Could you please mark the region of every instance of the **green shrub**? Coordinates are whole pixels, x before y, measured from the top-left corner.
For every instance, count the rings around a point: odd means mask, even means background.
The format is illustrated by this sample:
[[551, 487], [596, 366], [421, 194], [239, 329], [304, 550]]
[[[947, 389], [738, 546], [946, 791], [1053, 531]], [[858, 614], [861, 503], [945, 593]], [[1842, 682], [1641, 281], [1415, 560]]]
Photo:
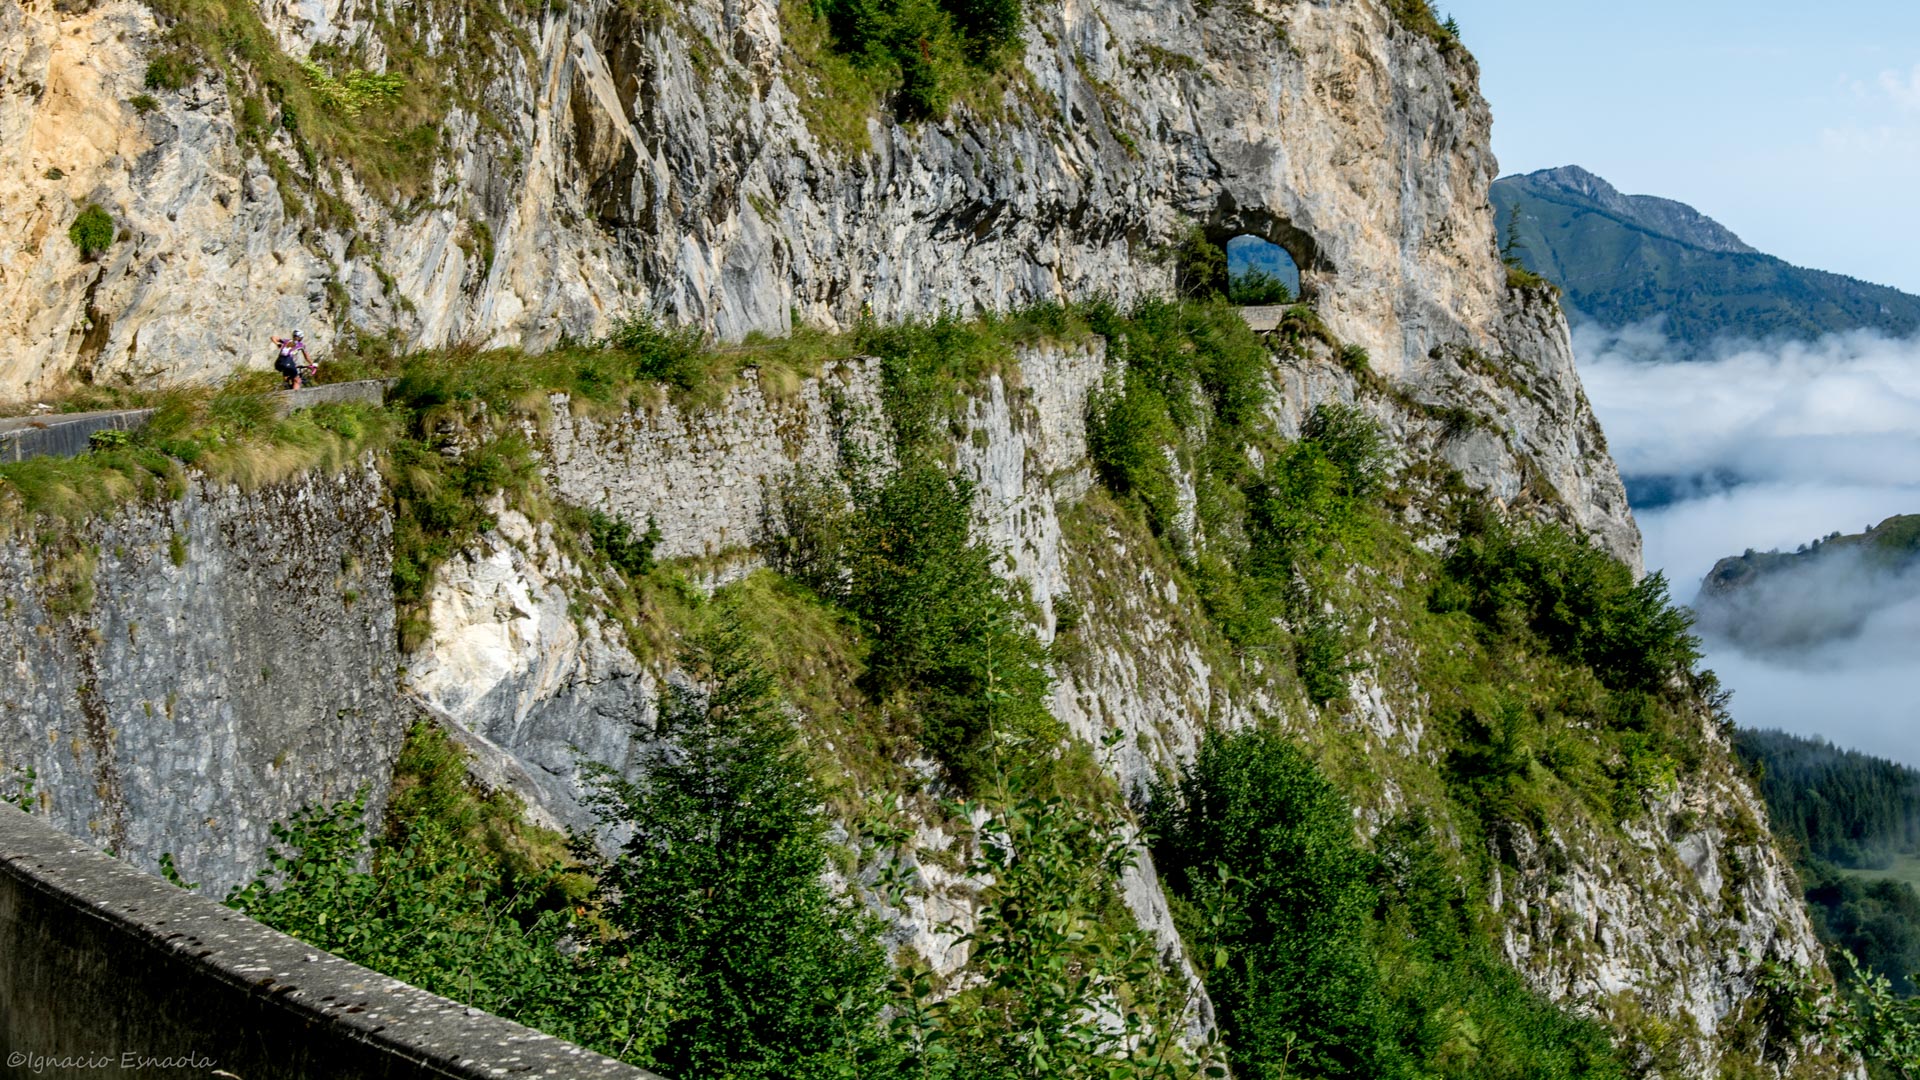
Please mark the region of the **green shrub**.
[[1314, 308], [1306, 303], [1292, 305], [1284, 315], [1278, 329], [1283, 338], [1297, 347], [1303, 345], [1308, 341], [1316, 341], [1331, 349], [1339, 349], [1341, 344], [1323, 322]]
[[1030, 602], [994, 570], [1001, 554], [972, 538], [972, 485], [924, 458], [908, 462], [876, 484], [856, 480], [850, 496], [832, 482], [801, 477], [782, 492], [783, 537], [774, 551], [779, 566], [855, 614], [871, 643], [862, 687], [876, 700], [906, 703], [919, 716], [919, 740], [964, 784], [975, 788], [1005, 767], [999, 756], [1011, 746], [1027, 757], [1057, 743], [1062, 733], [1046, 705], [1051, 683], [1046, 651], [1033, 630]]
[[[618, 322], [601, 345], [603, 349], [621, 354], [631, 362], [631, 378], [635, 377], [662, 382], [681, 390], [691, 390], [705, 377], [706, 367], [701, 336], [696, 328], [665, 328], [647, 315], [635, 315]], [[587, 381], [612, 381], [583, 366], [581, 370]]]
[[[278, 846], [256, 879], [227, 896], [227, 905], [303, 941], [417, 986], [633, 1061], [646, 1061], [663, 1037], [677, 987], [665, 965], [607, 938], [575, 915], [573, 876], [554, 862], [510, 855], [504, 835], [519, 828], [517, 803], [485, 803], [465, 788], [465, 759], [443, 734], [429, 727], [412, 732], [396, 771], [395, 803], [388, 826], [370, 844], [361, 800], [308, 811], [273, 829]], [[565, 850], [550, 837], [544, 844], [549, 857], [558, 858]]]
[[1907, 881], [1865, 878], [1844, 872], [1830, 864], [1815, 860], [1803, 867], [1804, 896], [1820, 937], [1834, 951], [1843, 950], [1858, 958], [1864, 969], [1888, 980], [1895, 995], [1906, 999], [1920, 996], [1915, 976], [1920, 974], [1920, 897]]
[[598, 510], [590, 510], [586, 514], [588, 529], [595, 548], [628, 577], [636, 579], [650, 572], [654, 565], [654, 551], [662, 536], [655, 520], [649, 516], [646, 533], [636, 537], [627, 522]]
[[1297, 748], [1269, 732], [1208, 738], [1179, 787], [1158, 793], [1149, 814], [1157, 867], [1190, 902], [1223, 904], [1227, 917], [1201, 934], [1201, 956], [1220, 950], [1227, 955], [1203, 970], [1236, 1072], [1253, 1076], [1291, 1074], [1336, 1078], [1371, 1078], [1381, 1075], [1385, 1004], [1367, 933], [1377, 898], [1369, 883], [1370, 862], [1354, 841], [1351, 817], [1344, 800]]
[[167, 50], [156, 54], [149, 62], [144, 74], [143, 85], [146, 90], [178, 91], [188, 85], [199, 73], [192, 57], [183, 51]]
[[338, 77], [314, 61], [304, 61], [299, 65], [316, 97], [343, 116], [353, 118], [369, 107], [390, 108], [400, 100], [406, 81], [398, 74], [351, 71]]
[[1251, 269], [1240, 274], [1232, 276], [1228, 284], [1227, 293], [1233, 303], [1243, 305], [1282, 305], [1291, 304], [1294, 298], [1290, 289], [1279, 277], [1259, 269]]
[[1365, 348], [1355, 344], [1346, 344], [1338, 350], [1338, 360], [1342, 367], [1357, 375], [1368, 375], [1372, 372], [1370, 356]]
[[1248, 497], [1248, 549], [1246, 571], [1277, 583], [1291, 577], [1300, 561], [1320, 558], [1331, 546], [1356, 538], [1367, 524], [1369, 503], [1384, 483], [1386, 460], [1385, 438], [1375, 422], [1349, 406], [1322, 405], [1309, 416], [1300, 439], [1275, 458]]
[[160, 102], [150, 94], [141, 93], [128, 100], [128, 104], [139, 114], [144, 115], [159, 108]]
[[1389, 457], [1386, 437], [1378, 423], [1354, 407], [1345, 405], [1319, 405], [1313, 410], [1302, 427], [1302, 440], [1316, 447], [1340, 472], [1341, 495], [1350, 500], [1364, 500], [1377, 494], [1384, 484]]
[[1700, 655], [1689, 612], [1672, 604], [1663, 574], [1654, 573], [1636, 582], [1626, 565], [1562, 527], [1541, 523], [1510, 525], [1490, 513], [1470, 517], [1445, 564], [1445, 578], [1436, 588], [1431, 605], [1438, 611], [1466, 611], [1496, 635], [1531, 634], [1554, 654], [1591, 667], [1608, 688], [1656, 692], [1690, 671]]
[[945, 311], [935, 319], [884, 326], [866, 324], [856, 336], [857, 349], [882, 360], [882, 403], [899, 459], [944, 454], [952, 436], [949, 419], [967, 393], [976, 388], [985, 377], [1009, 364], [1013, 358], [1007, 342], [984, 323], [959, 319]]
[[1024, 17], [1021, 0], [945, 0], [944, 6], [952, 18], [954, 25], [964, 37], [969, 55], [978, 62], [987, 62], [997, 59], [1000, 53], [1019, 44], [1024, 23]]
[[1175, 250], [1175, 282], [1181, 296], [1197, 300], [1209, 300], [1227, 295], [1230, 287], [1227, 254], [1220, 246], [1212, 242], [1203, 229], [1196, 225], [1182, 239]]
[[69, 228], [68, 233], [70, 240], [80, 251], [82, 258], [90, 261], [108, 249], [116, 240], [116, 226], [111, 216], [97, 204], [89, 203], [77, 216]]
[[1180, 434], [1169, 416], [1164, 399], [1143, 380], [1130, 382], [1124, 391], [1109, 386], [1090, 395], [1087, 426], [1089, 453], [1102, 481], [1117, 495], [1136, 498], [1146, 509], [1149, 523], [1160, 534], [1174, 527], [1179, 513], [1178, 488], [1170, 455], [1181, 446]]
[[1811, 970], [1768, 963], [1760, 986], [1785, 1014], [1782, 1020], [1790, 1035], [1813, 1038], [1839, 1054], [1858, 1055], [1869, 1063], [1869, 1075], [1904, 1080], [1920, 1078], [1920, 999], [1899, 1000], [1887, 979], [1861, 969], [1851, 953], [1844, 953], [1846, 991], [1839, 990]]
[[915, 969], [902, 978], [904, 994], [894, 1010], [893, 1032], [906, 1057], [896, 1075], [929, 1080], [1191, 1080], [1207, 1073], [1205, 1059], [1180, 1045], [1190, 1002], [1182, 974], [1162, 962], [1151, 933], [1141, 930], [1124, 907], [1117, 883], [1119, 873], [1135, 861], [1124, 822], [1057, 798], [1027, 797], [1007, 805], [968, 807], [970, 820], [982, 818], [966, 873], [975, 880], [990, 881], [972, 934], [969, 967], [978, 980], [949, 995], [937, 995], [928, 972]]
[[1047, 707], [1050, 684], [1045, 651], [1032, 630], [1014, 586], [994, 572], [999, 553], [972, 539], [971, 486], [929, 462], [905, 465], [877, 488], [861, 493], [846, 545], [844, 599], [872, 635], [867, 678], [875, 695], [907, 694], [921, 713], [921, 741], [963, 781], [976, 782], [995, 773], [998, 754], [1011, 745], [1029, 756], [1055, 744], [1062, 733]]
[[1346, 678], [1355, 670], [1346, 642], [1337, 623], [1316, 610], [1309, 615], [1299, 632], [1295, 650], [1296, 671], [1310, 700], [1319, 705], [1345, 700], [1347, 696]]
[[1147, 815], [1156, 863], [1175, 900], [1175, 914], [1205, 980], [1236, 1075], [1469, 1080], [1493, 1077], [1538, 1080], [1617, 1080], [1625, 1075], [1604, 1030], [1546, 1002], [1494, 953], [1479, 924], [1484, 908], [1423, 817], [1400, 817], [1384, 824], [1370, 853], [1355, 838], [1352, 812], [1344, 799], [1300, 749], [1269, 731], [1210, 736], [1183, 779], [1157, 789]]
[[957, 89], [1014, 61], [1024, 20], [1021, 0], [819, 0], [817, 7], [825, 15], [838, 50], [862, 67], [897, 70], [897, 110], [909, 119], [942, 118]]
[[1094, 327], [1110, 339], [1110, 359], [1124, 365], [1128, 387], [1140, 381], [1159, 395], [1175, 424], [1184, 432], [1200, 433], [1218, 424], [1226, 443], [1238, 442], [1247, 425], [1257, 420], [1270, 391], [1269, 356], [1264, 346], [1232, 306], [1222, 301], [1203, 303], [1146, 300], [1121, 319], [1117, 314], [1102, 314]]
[[1389, 0], [1388, 6], [1396, 20], [1404, 27], [1425, 37], [1439, 46], [1443, 53], [1451, 52], [1459, 46], [1457, 23], [1451, 17], [1443, 22], [1438, 18], [1429, 0]]
[[[394, 500], [394, 551], [392, 576], [396, 601], [402, 613], [402, 646], [408, 650], [418, 645], [427, 631], [423, 606], [437, 566], [495, 523], [485, 504], [494, 494], [524, 492], [537, 483], [538, 468], [526, 439], [516, 432], [485, 440], [456, 456], [448, 456], [416, 419], [411, 437], [398, 441], [381, 462]], [[394, 394], [398, 399], [407, 382], [404, 378]]]

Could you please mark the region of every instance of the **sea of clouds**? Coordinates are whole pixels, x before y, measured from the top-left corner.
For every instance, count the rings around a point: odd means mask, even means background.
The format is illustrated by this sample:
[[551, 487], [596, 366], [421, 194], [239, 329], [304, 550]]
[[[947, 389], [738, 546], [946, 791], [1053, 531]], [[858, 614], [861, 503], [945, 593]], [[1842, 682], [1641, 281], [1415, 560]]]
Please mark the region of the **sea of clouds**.
[[[1748, 550], [1790, 550], [1836, 531], [1855, 533], [1897, 513], [1920, 513], [1920, 340], [1895, 340], [1864, 332], [1830, 336], [1814, 343], [1725, 344], [1705, 359], [1683, 362], [1655, 328], [1604, 333], [1584, 328], [1574, 336], [1582, 376], [1622, 473], [1634, 488], [1649, 570], [1665, 570], [1677, 601], [1690, 602], [1716, 560]], [[1809, 734], [1920, 766], [1920, 600], [1887, 595], [1887, 583], [1862, 573], [1830, 573], [1801, 597], [1804, 612], [1835, 611], [1858, 599], [1873, 610], [1855, 637], [1797, 649], [1795, 626], [1772, 627], [1754, 637], [1786, 646], [1743, 651], [1721, 636], [1704, 634], [1709, 664], [1733, 691], [1736, 722]], [[1795, 619], [1793, 602], [1772, 610], [1774, 618]]]

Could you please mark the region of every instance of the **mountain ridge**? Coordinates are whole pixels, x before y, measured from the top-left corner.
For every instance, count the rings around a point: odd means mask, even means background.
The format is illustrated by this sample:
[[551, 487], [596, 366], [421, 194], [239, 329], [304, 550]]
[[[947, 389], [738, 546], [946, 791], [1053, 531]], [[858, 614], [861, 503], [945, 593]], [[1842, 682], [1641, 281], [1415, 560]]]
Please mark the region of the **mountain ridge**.
[[1615, 331], [1643, 325], [1657, 326], [1689, 359], [1709, 355], [1717, 342], [1816, 338], [1831, 333], [1870, 329], [1896, 337], [1920, 333], [1920, 297], [1830, 271], [1799, 267], [1751, 247], [1728, 228], [1687, 204], [1655, 196], [1623, 194], [1602, 178], [1576, 165], [1500, 177], [1490, 188], [1507, 256], [1562, 287], [1569, 323]]

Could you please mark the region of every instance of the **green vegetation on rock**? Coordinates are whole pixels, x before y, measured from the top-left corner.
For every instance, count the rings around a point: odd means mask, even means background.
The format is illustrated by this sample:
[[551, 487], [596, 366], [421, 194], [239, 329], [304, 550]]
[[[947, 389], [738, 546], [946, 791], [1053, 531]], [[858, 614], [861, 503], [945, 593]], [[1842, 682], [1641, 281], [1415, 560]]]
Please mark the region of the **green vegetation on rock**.
[[111, 216], [97, 204], [88, 203], [69, 227], [68, 236], [85, 260], [91, 260], [107, 250], [117, 238], [117, 229]]
[[884, 102], [906, 120], [943, 119], [955, 101], [988, 95], [1017, 72], [1024, 22], [1023, 0], [793, 0], [780, 5], [790, 58], [798, 70], [802, 111], [814, 133], [836, 148], [857, 152], [867, 147], [866, 121], [877, 116]]
[[833, 1078], [886, 1069], [893, 1056], [879, 1023], [891, 971], [869, 918], [850, 897], [836, 896], [820, 880], [830, 852], [821, 789], [808, 767], [771, 675], [758, 661], [746, 634], [724, 621], [691, 639], [679, 667], [699, 683], [666, 688], [653, 730], [636, 732], [660, 741], [633, 778], [598, 766], [596, 808], [604, 824], [627, 834], [615, 856], [596, 868], [596, 909], [618, 932], [625, 952], [671, 971], [676, 991], [670, 1018], [649, 1063], [676, 1076]]
[[480, 796], [467, 785], [464, 752], [431, 725], [413, 729], [398, 765], [387, 817], [369, 842], [362, 803], [356, 799], [308, 813], [275, 831], [279, 847], [256, 880], [226, 897], [229, 906], [321, 948], [436, 993], [461, 1000], [588, 1046], [623, 1048], [636, 1060], [652, 1052], [666, 1035], [667, 1003], [678, 993], [669, 966], [629, 949], [616, 934], [577, 915], [592, 881], [566, 866], [564, 839], [521, 824], [518, 802], [506, 795]]
[[149, 423], [116, 441], [97, 443], [89, 453], [75, 458], [38, 458], [0, 465], [0, 536], [32, 525], [36, 519], [72, 522], [103, 513], [129, 500], [184, 494], [190, 472], [252, 489], [317, 470], [338, 470], [370, 450], [386, 447], [396, 433], [388, 411], [351, 403], [327, 404], [279, 418], [272, 401], [260, 392], [268, 381], [242, 379], [220, 390], [176, 389], [133, 395], [84, 395], [67, 402], [74, 407], [149, 407], [155, 410]]
[[1172, 885], [1186, 937], [1207, 962], [1200, 965], [1239, 1075], [1356, 1078], [1622, 1077], [1627, 1075], [1600, 1025], [1568, 1015], [1534, 992], [1503, 962], [1484, 931], [1489, 915], [1479, 889], [1461, 877], [1457, 858], [1445, 851], [1425, 817], [1408, 815], [1386, 824], [1368, 851], [1354, 836], [1350, 806], [1303, 752], [1270, 731], [1211, 737], [1178, 787], [1160, 793], [1150, 812], [1157, 864]]
[[[328, 173], [344, 165], [374, 195], [397, 205], [425, 196], [431, 172], [449, 150], [443, 127], [449, 110], [457, 106], [480, 117], [483, 127], [494, 122], [485, 101], [489, 86], [509, 62], [518, 62], [524, 42], [507, 9], [485, 0], [447, 0], [387, 7], [367, 20], [378, 41], [383, 70], [368, 71], [369, 42], [317, 45], [303, 61], [284, 52], [254, 4], [241, 0], [160, 0], [152, 6], [162, 28], [159, 45], [145, 72], [147, 89], [174, 91], [209, 75], [226, 87], [243, 143], [264, 157], [292, 210], [305, 211], [308, 197], [325, 225], [351, 227], [352, 216]], [[286, 161], [269, 141], [280, 132], [295, 148], [296, 161]]]
[[[1400, 461], [1375, 416], [1397, 400], [1379, 376], [1355, 376], [1353, 402], [1308, 409], [1293, 432], [1275, 399], [1275, 365], [1361, 366], [1303, 305], [1265, 342], [1224, 301], [1040, 307], [1003, 318], [929, 321], [721, 350], [647, 322], [629, 323], [607, 341], [531, 357], [512, 351], [393, 356], [367, 341], [345, 363], [399, 378], [377, 425], [396, 509], [395, 581], [406, 641], [418, 641], [435, 566], [485, 533], [502, 505], [546, 523], [650, 664], [693, 676], [664, 700], [661, 753], [646, 772], [604, 776], [608, 821], [629, 827], [617, 852], [543, 844], [510, 859], [484, 831], [414, 823], [420, 804], [400, 801], [369, 849], [349, 850], [354, 809], [295, 823], [287, 858], [314, 848], [312, 872], [265, 880], [246, 904], [381, 963], [399, 963], [335, 924], [368, 915], [390, 936], [416, 917], [434, 934], [477, 934], [479, 911], [513, 910], [496, 986], [522, 964], [550, 1002], [605, 992], [614, 1006], [561, 1033], [644, 1064], [744, 1076], [787, 1070], [973, 1078], [1200, 1076], [1221, 1053], [1246, 1076], [1284, 1068], [1330, 1076], [1614, 1076], [1633, 1054], [1664, 1062], [1681, 1046], [1672, 1018], [1605, 1002], [1607, 1027], [1635, 1049], [1612, 1051], [1597, 1026], [1535, 996], [1498, 945], [1529, 889], [1587, 858], [1636, 858], [1653, 817], [1678, 784], [1720, 779], [1714, 688], [1658, 578], [1643, 582], [1566, 528], [1506, 520], [1433, 461]], [[843, 467], [774, 493], [787, 530], [762, 569], [706, 598], [629, 523], [624, 533], [546, 492], [533, 456], [556, 393], [582, 411], [709, 406], [753, 371], [761, 392], [776, 398], [831, 360], [878, 357], [882, 417], [833, 399]], [[1060, 511], [1069, 594], [1055, 598], [1058, 638], [1043, 648], [1031, 599], [1000, 576], [1002, 555], [973, 535], [974, 492], [952, 466], [973, 402], [993, 375], [1016, 377], [1015, 345], [1105, 338], [1113, 377], [1087, 403], [1096, 489]], [[1218, 710], [1261, 702], [1250, 734], [1208, 737], [1192, 771], [1166, 777], [1151, 811], [1183, 942], [1221, 1008], [1224, 1048], [1183, 1044], [1188, 985], [1127, 913], [1118, 886], [1136, 824], [1112, 777], [1048, 709], [1056, 679], [1093, 674], [1145, 634], [1193, 659], [1212, 701], [1182, 720], [1206, 731]], [[912, 965], [891, 973], [856, 900], [896, 909], [928, 865], [976, 890], [971, 967], [951, 981]], [[1765, 833], [1736, 810], [1725, 813], [1720, 904], [1737, 911], [1743, 856]], [[1725, 1055], [1737, 1067], [1776, 1038], [1771, 1000]], [[1419, 754], [1404, 752], [1387, 709], [1417, 709]], [[447, 898], [409, 917], [401, 887]], [[565, 938], [585, 954], [513, 956]], [[420, 959], [422, 981], [447, 973]]]

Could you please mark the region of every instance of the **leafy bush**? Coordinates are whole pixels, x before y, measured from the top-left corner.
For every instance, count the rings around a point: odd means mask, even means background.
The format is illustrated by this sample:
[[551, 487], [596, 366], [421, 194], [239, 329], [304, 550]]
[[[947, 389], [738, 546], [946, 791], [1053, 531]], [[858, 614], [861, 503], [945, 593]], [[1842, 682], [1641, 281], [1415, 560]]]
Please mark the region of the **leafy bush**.
[[190, 56], [178, 51], [168, 50], [156, 53], [149, 62], [144, 74], [143, 83], [145, 89], [175, 91], [182, 89], [199, 74]]
[[399, 101], [406, 81], [398, 74], [351, 71], [337, 77], [314, 61], [304, 61], [299, 65], [317, 98], [345, 117], [356, 117], [368, 107], [391, 107]]
[[980, 982], [948, 996], [936, 995], [927, 971], [905, 972], [893, 1023], [894, 1038], [907, 1055], [898, 1074], [928, 1080], [1177, 1080], [1208, 1074], [1205, 1050], [1195, 1055], [1180, 1044], [1190, 1000], [1183, 975], [1162, 961], [1151, 934], [1139, 929], [1124, 909], [1116, 882], [1135, 857], [1123, 823], [1057, 798], [1026, 797], [1002, 806], [962, 808], [961, 820], [981, 820], [967, 874], [992, 883], [977, 914], [969, 966]]
[[885, 326], [865, 325], [856, 336], [859, 350], [882, 360], [882, 403], [900, 461], [927, 456], [943, 457], [952, 440], [949, 419], [968, 392], [977, 387], [986, 376], [1007, 366], [1013, 357], [1006, 341], [990, 326], [944, 313], [934, 319]]
[[1592, 667], [1608, 688], [1656, 691], [1689, 672], [1699, 658], [1698, 639], [1690, 635], [1691, 614], [1671, 604], [1663, 574], [1655, 573], [1636, 582], [1627, 566], [1562, 527], [1540, 523], [1511, 525], [1486, 512], [1469, 519], [1445, 564], [1445, 578], [1435, 591], [1431, 605], [1438, 611], [1467, 611], [1496, 635], [1529, 633], [1555, 654]]
[[1176, 897], [1176, 916], [1196, 954], [1238, 1075], [1379, 1078], [1617, 1078], [1624, 1075], [1602, 1028], [1554, 1008], [1495, 955], [1477, 925], [1480, 907], [1422, 818], [1400, 818], [1385, 825], [1371, 854], [1359, 845], [1346, 801], [1298, 748], [1269, 731], [1210, 737], [1180, 782], [1157, 789], [1147, 817], [1157, 866]]
[[1378, 423], [1356, 408], [1345, 405], [1321, 405], [1312, 410], [1302, 428], [1302, 441], [1313, 446], [1339, 471], [1339, 495], [1350, 501], [1366, 500], [1377, 494], [1383, 486], [1389, 461], [1389, 453], [1386, 438]]
[[654, 551], [662, 536], [654, 519], [649, 517], [647, 531], [636, 538], [626, 521], [597, 510], [587, 512], [588, 531], [595, 548], [605, 556], [609, 562], [630, 578], [638, 578], [649, 572], [654, 566]]
[[89, 203], [78, 215], [69, 227], [68, 234], [71, 241], [80, 251], [82, 258], [91, 261], [113, 244], [116, 238], [116, 226], [111, 216], [97, 204]]
[[1866, 970], [1887, 979], [1895, 995], [1904, 998], [1916, 997], [1915, 975], [1920, 975], [1920, 898], [1907, 882], [1886, 879], [1870, 880], [1845, 873], [1818, 861], [1805, 869], [1805, 899], [1823, 941], [1858, 958]]
[[1376, 898], [1369, 884], [1370, 863], [1354, 842], [1350, 815], [1343, 799], [1295, 747], [1269, 732], [1208, 739], [1179, 787], [1157, 793], [1149, 816], [1157, 867], [1187, 901], [1224, 904], [1228, 913], [1219, 926], [1200, 931], [1201, 955], [1224, 952], [1203, 970], [1235, 1069], [1246, 1074], [1371, 1078], [1380, 1074], [1384, 1003], [1367, 933]]
[[1868, 1061], [1871, 1075], [1899, 1080], [1920, 1080], [1920, 999], [1898, 1000], [1886, 979], [1863, 971], [1848, 952], [1846, 982], [1852, 989], [1843, 992], [1808, 970], [1769, 963], [1761, 984], [1771, 996], [1786, 1003], [1790, 1035], [1812, 1036], [1841, 1054], [1858, 1055]]
[[980, 74], [991, 73], [1012, 60], [1016, 53], [1024, 21], [1021, 0], [817, 0], [817, 8], [825, 15], [838, 49], [863, 67], [897, 70], [898, 106], [904, 117], [918, 119], [943, 117], [956, 90]]
[[518, 805], [484, 806], [464, 788], [465, 761], [437, 729], [415, 729], [400, 762], [393, 817], [375, 842], [368, 843], [363, 804], [357, 799], [304, 813], [273, 830], [279, 847], [254, 881], [228, 895], [227, 905], [325, 950], [429, 990], [634, 1061], [644, 1061], [665, 1035], [664, 1021], [676, 989], [665, 966], [624, 949], [575, 917], [569, 875], [556, 864], [523, 861], [520, 874], [500, 846], [488, 842], [482, 816], [498, 823], [518, 820]]
[[1196, 300], [1210, 300], [1227, 295], [1230, 288], [1227, 254], [1220, 246], [1212, 242], [1203, 229], [1196, 225], [1182, 239], [1174, 251], [1176, 284], [1181, 296]]
[[660, 381], [681, 390], [692, 390], [705, 375], [706, 366], [701, 337], [696, 328], [665, 328], [647, 315], [635, 315], [618, 322], [602, 344], [603, 349], [619, 354], [631, 363], [631, 377]]
[[1237, 442], [1257, 419], [1270, 391], [1268, 351], [1232, 306], [1224, 302], [1186, 304], [1147, 299], [1122, 319], [1116, 315], [1103, 316], [1094, 327], [1109, 338], [1111, 359], [1124, 364], [1127, 383], [1143, 382], [1161, 397], [1173, 422], [1184, 432], [1202, 433], [1219, 426], [1224, 442]]
[[1171, 456], [1182, 442], [1162, 396], [1142, 379], [1130, 381], [1123, 391], [1109, 385], [1090, 394], [1087, 425], [1088, 450], [1102, 481], [1117, 495], [1136, 498], [1145, 507], [1150, 525], [1159, 533], [1165, 533], [1175, 526], [1179, 512], [1178, 488]]
[[1389, 0], [1388, 6], [1394, 17], [1402, 26], [1433, 41], [1444, 54], [1459, 47], [1459, 29], [1454, 19], [1440, 20], [1433, 8], [1430, 0]]
[[397, 441], [382, 463], [395, 504], [393, 580], [395, 597], [401, 611], [402, 648], [414, 648], [427, 632], [423, 607], [435, 568], [495, 522], [484, 506], [496, 493], [529, 491], [537, 482], [538, 469], [527, 441], [516, 432], [485, 440], [457, 456], [447, 455], [416, 419], [412, 437]]
[[1300, 439], [1275, 458], [1248, 497], [1248, 551], [1245, 570], [1276, 585], [1291, 577], [1300, 561], [1320, 558], [1332, 545], [1355, 538], [1366, 527], [1368, 502], [1384, 483], [1386, 456], [1385, 440], [1377, 425], [1352, 407], [1322, 405], [1310, 415]]
[[1290, 305], [1294, 299], [1290, 288], [1278, 277], [1260, 269], [1251, 269], [1231, 277], [1226, 293], [1233, 303], [1243, 305]]
[[1014, 586], [993, 572], [998, 553], [971, 538], [971, 486], [928, 462], [907, 465], [860, 499], [847, 547], [845, 601], [872, 633], [868, 678], [876, 695], [908, 694], [921, 715], [921, 740], [962, 779], [977, 780], [992, 773], [994, 760], [1008, 745], [1023, 746], [1027, 755], [1054, 744], [1061, 734], [1046, 705], [1050, 686], [1045, 651], [1032, 630]]

